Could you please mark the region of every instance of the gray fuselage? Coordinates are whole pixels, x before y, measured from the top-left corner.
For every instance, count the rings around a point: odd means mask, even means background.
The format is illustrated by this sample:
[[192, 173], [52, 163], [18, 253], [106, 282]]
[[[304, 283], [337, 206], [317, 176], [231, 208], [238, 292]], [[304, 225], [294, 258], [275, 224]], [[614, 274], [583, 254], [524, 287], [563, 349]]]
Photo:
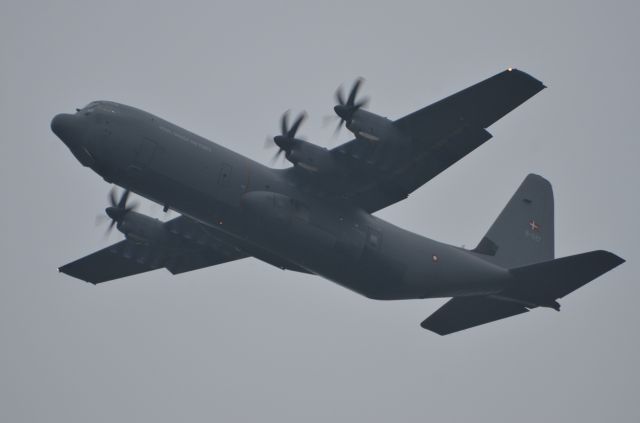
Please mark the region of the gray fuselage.
[[261, 254], [279, 258], [368, 297], [378, 299], [403, 299], [491, 294], [501, 291], [509, 280], [509, 272], [472, 252], [438, 242], [402, 229], [374, 216], [344, 200], [324, 197], [296, 174], [307, 171], [296, 167], [282, 170], [269, 168], [144, 111], [112, 102], [95, 102], [73, 115], [57, 115], [52, 123], [76, 157], [108, 181], [127, 188], [140, 195], [205, 224], [249, 254], [264, 259]]

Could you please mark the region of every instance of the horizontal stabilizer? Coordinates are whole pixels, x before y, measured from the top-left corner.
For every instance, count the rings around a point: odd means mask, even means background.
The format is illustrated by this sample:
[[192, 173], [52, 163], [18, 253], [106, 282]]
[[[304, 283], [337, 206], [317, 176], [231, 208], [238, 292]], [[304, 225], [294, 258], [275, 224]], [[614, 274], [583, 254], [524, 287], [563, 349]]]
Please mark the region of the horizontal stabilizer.
[[442, 335], [445, 335], [526, 312], [535, 307], [542, 306], [560, 309], [556, 301], [612, 269], [623, 263], [623, 259], [607, 251], [593, 251], [509, 270], [513, 277], [506, 289], [495, 296], [457, 297], [452, 299], [421, 323], [421, 327]]
[[510, 297], [533, 302], [541, 305], [563, 297], [623, 263], [625, 260], [610, 252], [599, 250], [561, 258], [509, 270], [516, 280], [513, 284], [504, 294]]
[[527, 312], [527, 308], [520, 304], [482, 296], [480, 297], [459, 297], [451, 299], [444, 305], [421, 323], [422, 328], [435, 332], [440, 335], [445, 335], [512, 316]]

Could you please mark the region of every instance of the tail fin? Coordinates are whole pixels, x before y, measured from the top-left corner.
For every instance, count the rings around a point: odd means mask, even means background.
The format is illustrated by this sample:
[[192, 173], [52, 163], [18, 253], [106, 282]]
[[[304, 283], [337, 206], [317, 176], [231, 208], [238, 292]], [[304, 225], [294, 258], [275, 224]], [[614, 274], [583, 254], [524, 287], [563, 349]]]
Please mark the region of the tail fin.
[[485, 259], [503, 267], [511, 268], [544, 261], [552, 260], [554, 256], [554, 204], [552, 188], [550, 182], [540, 176], [529, 173], [516, 192], [478, 245], [473, 251], [480, 254]]
[[565, 257], [549, 261], [512, 269], [509, 269], [515, 280], [504, 292], [504, 296], [528, 302], [532, 304], [551, 307], [558, 309], [559, 307], [555, 300], [563, 297], [623, 263], [625, 260], [610, 252], [599, 250]]

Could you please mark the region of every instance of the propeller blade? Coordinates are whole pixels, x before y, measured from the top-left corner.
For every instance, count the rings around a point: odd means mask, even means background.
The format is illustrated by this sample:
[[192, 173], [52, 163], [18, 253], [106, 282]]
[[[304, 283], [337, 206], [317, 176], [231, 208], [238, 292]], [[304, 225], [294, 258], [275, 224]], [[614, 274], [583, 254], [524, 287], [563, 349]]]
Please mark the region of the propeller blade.
[[281, 120], [281, 133], [282, 135], [286, 135], [288, 132], [288, 120], [289, 110], [288, 110], [282, 115]]
[[300, 126], [307, 116], [306, 111], [299, 114], [291, 127], [289, 127], [289, 109], [283, 113], [280, 121], [281, 129], [281, 134], [274, 137], [272, 142], [268, 137], [265, 143], [265, 148], [275, 145], [279, 148], [270, 161], [273, 165], [277, 161], [278, 157], [284, 152], [287, 156], [292, 151], [297, 141], [298, 141], [295, 136]]
[[353, 84], [346, 102], [344, 100], [344, 96], [342, 92], [342, 85], [337, 89], [335, 95], [338, 104], [334, 106], [334, 110], [341, 120], [338, 124], [334, 135], [341, 130], [344, 123], [350, 123], [355, 112], [359, 109], [366, 106], [370, 99], [366, 97], [356, 102], [357, 95], [361, 86], [364, 81], [364, 78], [358, 77]]
[[277, 164], [276, 163], [280, 156], [284, 151], [284, 150], [280, 148], [274, 155], [271, 159], [270, 161], [271, 165]]
[[112, 231], [113, 227], [115, 224], [116, 223], [115, 220], [112, 220], [109, 225], [106, 229], [103, 236], [106, 240], [108, 238]]
[[338, 118], [336, 115], [324, 115], [322, 119], [322, 126], [325, 127], [327, 126]]
[[335, 93], [335, 98], [338, 104], [342, 105], [346, 104], [345, 103], [342, 91], [342, 86], [343, 85], [339, 86]]
[[298, 117], [287, 134], [289, 138], [295, 138], [295, 135], [298, 129], [301, 124], [306, 118], [306, 112], [301, 112]]
[[367, 106], [370, 100], [370, 98], [366, 97], [365, 98], [354, 104], [354, 108], [358, 109]]
[[121, 195], [119, 200], [117, 200], [116, 189], [114, 186], [110, 191], [108, 196], [110, 207], [105, 208], [106, 215], [100, 215], [95, 218], [96, 225], [107, 219], [111, 220], [107, 229], [107, 234], [111, 231], [114, 226], [129, 212], [137, 208], [139, 203], [127, 204], [130, 193], [130, 189], [126, 189]]
[[359, 88], [363, 81], [363, 78], [359, 77], [355, 82], [352, 88], [348, 98], [347, 103], [349, 105], [354, 105], [355, 102], [355, 98], [359, 89]]
[[132, 203], [132, 204], [125, 208], [124, 209], [125, 213], [126, 212], [132, 211], [138, 208], [139, 204], [137, 203]]
[[109, 200], [110, 204], [112, 207], [116, 207], [117, 205], [116, 195], [115, 191], [115, 187], [112, 187], [109, 194]]
[[337, 135], [340, 131], [344, 123], [344, 120], [342, 119], [341, 118], [337, 125], [334, 131], [334, 136], [338, 136]]
[[118, 203], [117, 207], [123, 209], [126, 207], [126, 203], [128, 199], [130, 192], [129, 188], [128, 190], [127, 188], [122, 195], [119, 202]]

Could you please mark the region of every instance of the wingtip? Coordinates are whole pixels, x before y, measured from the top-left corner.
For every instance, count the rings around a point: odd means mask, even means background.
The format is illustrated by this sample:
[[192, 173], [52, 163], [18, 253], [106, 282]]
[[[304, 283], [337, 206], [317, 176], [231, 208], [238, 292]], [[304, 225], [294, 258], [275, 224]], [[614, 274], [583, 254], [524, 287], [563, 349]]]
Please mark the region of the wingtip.
[[525, 177], [525, 181], [529, 180], [530, 181], [534, 181], [532, 180], [538, 181], [538, 183], [544, 184], [547, 188], [551, 189], [552, 188], [552, 184], [551, 183], [548, 179], [541, 175], [534, 173], [530, 173]]
[[619, 256], [609, 251], [603, 250], [598, 250], [597, 253], [606, 260], [606, 264], [607, 263], [610, 270], [621, 265], [622, 264], [626, 262], [626, 260]]
[[424, 329], [429, 331], [440, 336], [443, 336], [448, 334], [448, 332], [444, 332], [435, 330], [434, 328], [429, 326], [429, 318], [426, 319], [420, 323], [420, 326]]
[[532, 88], [533, 88], [537, 85], [539, 89], [538, 88], [538, 92], [548, 87], [541, 81], [530, 74], [514, 67], [508, 67], [505, 72], [508, 73], [514, 74], [529, 80], [533, 83]]
[[612, 260], [616, 262], [615, 266], [618, 266], [626, 262], [626, 260], [619, 256], [613, 253], [610, 253], [612, 257]]

